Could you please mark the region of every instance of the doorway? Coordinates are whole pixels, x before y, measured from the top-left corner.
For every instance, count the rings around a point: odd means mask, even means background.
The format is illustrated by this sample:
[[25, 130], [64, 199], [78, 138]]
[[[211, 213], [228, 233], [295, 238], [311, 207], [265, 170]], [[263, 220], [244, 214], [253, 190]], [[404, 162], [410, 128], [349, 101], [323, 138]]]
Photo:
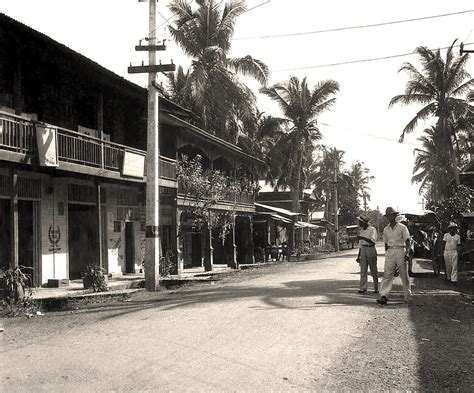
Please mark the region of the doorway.
[[135, 273], [135, 242], [134, 227], [133, 222], [125, 222], [125, 251], [126, 273]]
[[[30, 278], [30, 285], [34, 286], [39, 284], [39, 266], [38, 262], [39, 256], [39, 213], [38, 202], [26, 200], [20, 200], [18, 203], [18, 258], [20, 270]], [[0, 199], [0, 267], [7, 269], [11, 263], [11, 209], [10, 200], [6, 199]]]
[[98, 251], [98, 233], [96, 221], [96, 210], [94, 206], [74, 204], [68, 204], [68, 222], [69, 244], [69, 275], [70, 279], [76, 279], [81, 278], [87, 264], [99, 264]]

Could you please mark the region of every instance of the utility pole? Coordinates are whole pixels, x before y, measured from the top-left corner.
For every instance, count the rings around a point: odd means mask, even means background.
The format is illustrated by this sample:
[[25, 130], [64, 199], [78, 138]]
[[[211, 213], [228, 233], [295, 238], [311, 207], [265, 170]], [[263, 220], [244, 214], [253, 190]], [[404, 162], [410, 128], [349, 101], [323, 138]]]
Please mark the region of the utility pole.
[[339, 237], [338, 212], [338, 191], [337, 187], [338, 181], [338, 168], [337, 155], [334, 159], [334, 210], [334, 214], [335, 246], [335, 251], [339, 251]]
[[159, 285], [161, 249], [159, 222], [159, 97], [156, 85], [157, 77], [157, 72], [174, 71], [175, 67], [174, 64], [166, 65], [156, 64], [156, 51], [161, 50], [166, 50], [165, 45], [156, 45], [156, 0], [149, 0], [149, 35], [148, 39], [149, 45], [142, 47], [141, 42], [135, 49], [138, 51], [148, 51], [149, 55], [149, 66], [142, 65], [128, 68], [128, 73], [148, 73], [148, 101], [147, 124], [147, 143], [146, 166], [146, 230], [145, 253], [145, 285], [147, 291], [155, 291], [159, 290]]

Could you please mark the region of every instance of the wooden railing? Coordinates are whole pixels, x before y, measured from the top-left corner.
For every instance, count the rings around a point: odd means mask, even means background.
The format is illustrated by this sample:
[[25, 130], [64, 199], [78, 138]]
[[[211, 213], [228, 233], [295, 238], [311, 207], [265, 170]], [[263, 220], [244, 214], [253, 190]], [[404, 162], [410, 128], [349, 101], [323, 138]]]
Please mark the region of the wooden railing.
[[[57, 148], [58, 160], [61, 162], [68, 162], [86, 166], [121, 172], [122, 165], [125, 152], [130, 152], [138, 155], [145, 156], [146, 152], [134, 148], [103, 140], [60, 127], [53, 126], [57, 131]], [[37, 154], [36, 136], [34, 122], [25, 118], [7, 113], [0, 112], [0, 149], [36, 156]], [[176, 180], [176, 161], [165, 157], [160, 157], [159, 165], [160, 173], [160, 177], [172, 180]]]
[[27, 119], [21, 117], [0, 112], [0, 148], [24, 154], [33, 154], [36, 150], [36, 144], [34, 124]]
[[[227, 192], [224, 197], [223, 202], [230, 203], [253, 205], [255, 201], [255, 198], [253, 194], [245, 192], [239, 193], [231, 192]], [[178, 194], [182, 196], [186, 194], [186, 190], [178, 183]], [[193, 195], [189, 195], [186, 197], [196, 198], [194, 199], [199, 199], [199, 196]]]

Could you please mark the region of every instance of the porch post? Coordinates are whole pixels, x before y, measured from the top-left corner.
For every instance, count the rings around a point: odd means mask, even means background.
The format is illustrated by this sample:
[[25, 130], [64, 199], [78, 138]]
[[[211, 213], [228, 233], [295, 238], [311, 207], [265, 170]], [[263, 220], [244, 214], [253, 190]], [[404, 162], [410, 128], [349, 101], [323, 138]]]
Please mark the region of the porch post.
[[254, 264], [255, 263], [254, 250], [253, 228], [253, 224], [252, 215], [250, 215], [248, 216], [249, 220], [249, 234], [250, 238], [249, 240], [250, 256], [249, 261], [250, 259], [250, 263]]
[[103, 269], [103, 247], [102, 240], [103, 236], [102, 221], [101, 197], [101, 185], [99, 181], [96, 181], [95, 188], [97, 189], [95, 190], [96, 216], [97, 233], [98, 241], [98, 256], [99, 266]]
[[11, 210], [10, 214], [11, 248], [11, 252], [10, 267], [14, 269], [19, 267], [19, 239], [18, 216], [18, 175], [16, 170], [12, 166], [10, 169], [10, 182], [11, 180], [10, 189], [10, 204]]
[[231, 232], [232, 250], [232, 258], [229, 262], [228, 266], [235, 269], [239, 269], [239, 264], [237, 259], [237, 255], [236, 234], [236, 216], [234, 212], [233, 217], [233, 224]]
[[209, 222], [207, 230], [206, 243], [206, 252], [204, 266], [204, 270], [207, 271], [213, 271], [213, 255], [212, 234], [212, 230], [210, 216], [209, 218]]
[[101, 141], [100, 145], [101, 163], [101, 168], [105, 168], [104, 156], [103, 127], [104, 118], [103, 115], [103, 88], [101, 84], [99, 91], [98, 102], [97, 119], [98, 137]]
[[181, 217], [182, 211], [181, 213], [180, 209], [176, 208], [176, 215], [175, 230], [176, 248], [176, 252], [177, 274], [182, 274], [184, 271], [183, 246], [183, 237], [181, 236], [180, 229]]

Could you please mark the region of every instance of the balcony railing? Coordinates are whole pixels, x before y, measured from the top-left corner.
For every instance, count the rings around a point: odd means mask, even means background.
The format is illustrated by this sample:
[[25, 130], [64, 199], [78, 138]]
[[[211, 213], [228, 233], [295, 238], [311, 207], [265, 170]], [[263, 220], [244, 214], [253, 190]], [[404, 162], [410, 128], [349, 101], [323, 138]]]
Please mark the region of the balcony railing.
[[[255, 198], [253, 194], [245, 192], [239, 193], [231, 192], [227, 192], [224, 197], [223, 202], [230, 203], [253, 205], [255, 201]], [[178, 194], [183, 196], [187, 193], [182, 186], [178, 183]], [[199, 196], [192, 195], [188, 195], [187, 197], [194, 198], [199, 200]]]
[[[135, 154], [145, 157], [146, 152], [126, 146], [96, 138], [60, 127], [51, 126], [57, 129], [57, 153], [59, 162], [66, 162], [113, 171], [120, 172], [123, 162], [125, 152], [129, 152]], [[38, 155], [34, 122], [25, 118], [7, 113], [0, 112], [0, 150], [8, 150], [13, 152], [36, 156]], [[159, 165], [160, 177], [171, 180], [176, 180], [176, 161], [165, 157], [160, 157]]]

